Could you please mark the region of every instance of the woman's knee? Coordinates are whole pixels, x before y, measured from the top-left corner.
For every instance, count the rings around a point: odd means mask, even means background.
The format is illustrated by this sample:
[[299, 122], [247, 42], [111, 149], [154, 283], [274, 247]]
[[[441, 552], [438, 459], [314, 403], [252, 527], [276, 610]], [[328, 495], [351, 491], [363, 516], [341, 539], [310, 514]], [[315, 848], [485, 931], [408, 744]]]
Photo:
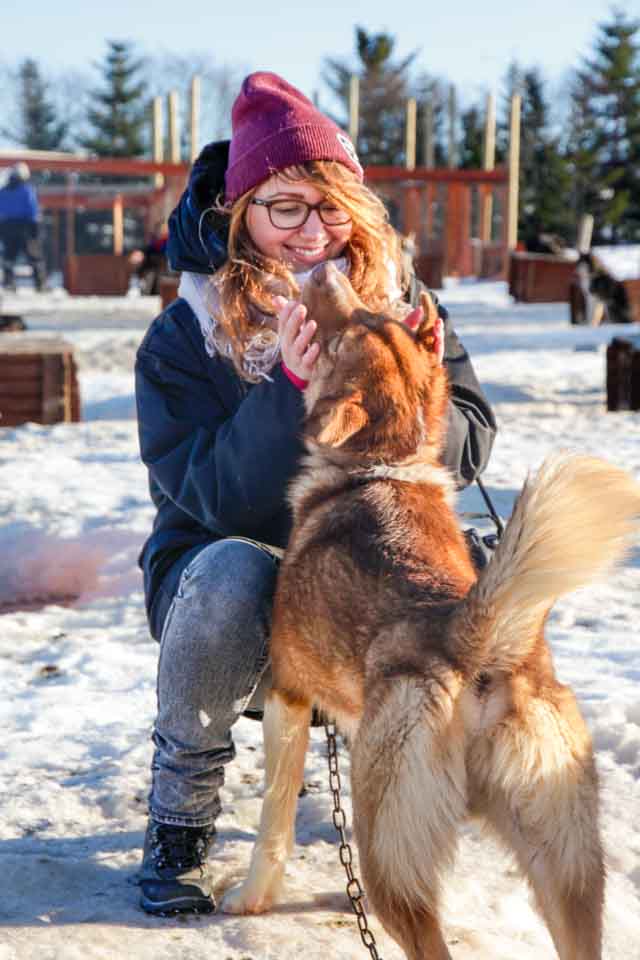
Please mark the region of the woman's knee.
[[163, 628], [159, 668], [158, 693], [165, 725], [173, 704], [216, 704], [217, 726], [231, 723], [238, 710], [234, 705], [249, 698], [267, 663], [272, 600], [278, 564], [270, 555], [248, 544], [231, 541], [222, 541], [205, 547], [185, 568]]
[[198, 619], [211, 634], [229, 625], [234, 633], [255, 624], [264, 627], [264, 621], [269, 619], [277, 573], [277, 561], [265, 551], [243, 541], [221, 540], [206, 546], [193, 558], [183, 572], [176, 593], [174, 607], [180, 606], [192, 621]]

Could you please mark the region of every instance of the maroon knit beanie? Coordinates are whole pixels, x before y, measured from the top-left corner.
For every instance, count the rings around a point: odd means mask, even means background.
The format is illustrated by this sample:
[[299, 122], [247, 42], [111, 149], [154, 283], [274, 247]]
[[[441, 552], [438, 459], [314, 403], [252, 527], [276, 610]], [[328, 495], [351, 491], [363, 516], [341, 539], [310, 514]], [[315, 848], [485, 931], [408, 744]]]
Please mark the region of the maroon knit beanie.
[[246, 77], [232, 110], [232, 136], [229, 154], [229, 162], [225, 177], [225, 200], [231, 202], [275, 173], [291, 166], [315, 160], [337, 161], [350, 169], [359, 180], [363, 180], [363, 171], [349, 137], [331, 120], [319, 112], [310, 100], [279, 76], [268, 72], [256, 72]]

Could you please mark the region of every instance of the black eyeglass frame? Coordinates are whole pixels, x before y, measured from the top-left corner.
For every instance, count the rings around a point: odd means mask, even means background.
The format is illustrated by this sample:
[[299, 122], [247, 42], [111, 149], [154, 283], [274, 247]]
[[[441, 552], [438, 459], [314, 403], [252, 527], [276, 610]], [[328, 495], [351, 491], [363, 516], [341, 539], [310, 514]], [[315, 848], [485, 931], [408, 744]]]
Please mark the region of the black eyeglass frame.
[[[269, 219], [272, 226], [276, 229], [284, 230], [299, 229], [304, 226], [313, 211], [317, 211], [319, 217], [322, 223], [326, 226], [343, 226], [350, 222], [352, 218], [346, 211], [343, 211], [346, 219], [338, 221], [328, 222], [324, 219], [321, 208], [327, 204], [326, 199], [315, 204], [310, 204], [302, 199], [292, 198], [277, 198], [270, 200], [266, 200], [258, 198], [253, 198], [249, 203], [267, 208]], [[271, 207], [277, 204], [282, 204], [288, 202], [298, 204], [307, 208], [307, 211], [303, 219], [300, 223], [289, 226], [280, 226], [273, 221]], [[335, 207], [336, 211], [342, 208]]]

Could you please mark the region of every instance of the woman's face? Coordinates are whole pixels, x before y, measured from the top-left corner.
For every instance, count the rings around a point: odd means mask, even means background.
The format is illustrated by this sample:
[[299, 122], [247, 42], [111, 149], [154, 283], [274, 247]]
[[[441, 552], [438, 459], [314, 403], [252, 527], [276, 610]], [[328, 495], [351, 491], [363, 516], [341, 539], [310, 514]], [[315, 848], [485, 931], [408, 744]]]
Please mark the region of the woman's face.
[[[323, 222], [318, 210], [312, 210], [307, 219], [301, 226], [280, 228], [272, 224], [267, 207], [251, 202], [246, 213], [246, 226], [253, 242], [263, 255], [283, 261], [295, 272], [301, 272], [341, 254], [352, 233], [352, 222], [330, 225]], [[321, 191], [309, 183], [287, 181], [275, 174], [257, 188], [252, 199], [270, 201], [292, 201], [289, 208], [292, 213], [298, 200], [312, 205], [320, 203], [325, 199]], [[284, 219], [289, 215], [285, 204]], [[329, 212], [328, 218], [333, 219]]]

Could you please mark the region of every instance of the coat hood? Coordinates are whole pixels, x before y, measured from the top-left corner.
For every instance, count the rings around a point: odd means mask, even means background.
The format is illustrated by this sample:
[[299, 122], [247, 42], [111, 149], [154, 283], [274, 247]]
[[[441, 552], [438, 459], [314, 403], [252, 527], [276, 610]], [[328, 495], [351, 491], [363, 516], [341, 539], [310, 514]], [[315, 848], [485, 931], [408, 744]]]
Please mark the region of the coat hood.
[[229, 140], [206, 145], [193, 163], [187, 187], [169, 218], [169, 233], [167, 245], [167, 258], [172, 269], [179, 272], [186, 271], [203, 274], [212, 274], [223, 265], [227, 258], [228, 225], [226, 220], [211, 209], [216, 200], [224, 191], [224, 177], [228, 162]]

